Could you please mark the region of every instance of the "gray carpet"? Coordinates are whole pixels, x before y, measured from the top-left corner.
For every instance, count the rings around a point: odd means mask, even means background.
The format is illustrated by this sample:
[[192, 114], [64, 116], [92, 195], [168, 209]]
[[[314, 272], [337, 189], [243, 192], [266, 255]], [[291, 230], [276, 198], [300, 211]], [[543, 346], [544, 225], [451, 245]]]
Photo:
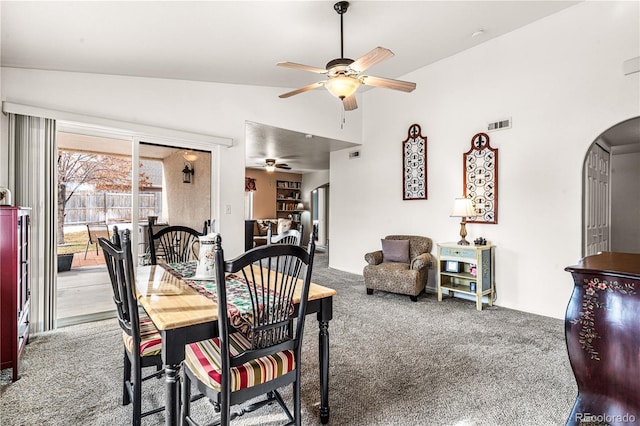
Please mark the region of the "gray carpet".
[[[577, 391], [566, 353], [562, 321], [496, 307], [487, 307], [481, 312], [475, 310], [475, 302], [449, 298], [439, 304], [434, 294], [422, 294], [416, 304], [406, 296], [377, 292], [368, 297], [360, 276], [328, 269], [326, 255], [318, 254], [313, 282], [336, 288], [338, 294], [334, 300], [334, 318], [330, 324], [330, 401], [332, 425], [562, 425], [569, 414]], [[10, 370], [3, 370], [1, 378], [0, 424], [5, 425], [130, 425], [130, 407], [120, 405], [120, 380], [122, 369], [120, 332], [114, 319], [63, 328], [36, 336], [27, 347], [22, 364], [22, 379], [7, 385]], [[306, 328], [302, 377], [303, 425], [319, 424], [319, 382], [317, 372], [317, 321], [309, 315]], [[237, 425], [281, 425], [286, 418], [276, 406], [266, 407], [235, 420]], [[143, 387], [144, 408], [161, 404], [163, 399], [162, 381], [151, 379]], [[203, 416], [212, 413], [211, 404], [201, 399], [192, 409]], [[143, 418], [144, 425], [163, 424], [162, 414]], [[282, 394], [289, 399], [289, 389]]]

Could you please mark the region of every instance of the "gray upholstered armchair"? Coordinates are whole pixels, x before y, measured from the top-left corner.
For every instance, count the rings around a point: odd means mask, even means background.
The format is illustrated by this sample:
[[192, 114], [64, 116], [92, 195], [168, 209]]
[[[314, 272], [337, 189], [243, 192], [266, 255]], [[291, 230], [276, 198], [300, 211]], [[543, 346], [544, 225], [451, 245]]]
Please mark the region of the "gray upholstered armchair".
[[367, 263], [363, 272], [367, 294], [373, 294], [373, 290], [380, 290], [409, 295], [412, 301], [417, 301], [417, 296], [423, 291], [427, 284], [428, 274], [429, 269], [435, 267], [435, 258], [430, 254], [432, 247], [432, 241], [429, 237], [401, 235], [390, 235], [381, 240], [383, 249], [366, 254], [364, 258]]

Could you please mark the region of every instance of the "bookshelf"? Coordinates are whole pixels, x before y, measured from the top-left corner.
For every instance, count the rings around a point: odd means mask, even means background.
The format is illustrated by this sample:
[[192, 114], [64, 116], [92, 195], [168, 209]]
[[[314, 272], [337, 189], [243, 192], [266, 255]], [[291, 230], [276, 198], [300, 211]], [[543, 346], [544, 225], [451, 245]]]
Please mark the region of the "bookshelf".
[[301, 182], [277, 180], [276, 183], [276, 218], [286, 218], [297, 213], [297, 204], [301, 202]]

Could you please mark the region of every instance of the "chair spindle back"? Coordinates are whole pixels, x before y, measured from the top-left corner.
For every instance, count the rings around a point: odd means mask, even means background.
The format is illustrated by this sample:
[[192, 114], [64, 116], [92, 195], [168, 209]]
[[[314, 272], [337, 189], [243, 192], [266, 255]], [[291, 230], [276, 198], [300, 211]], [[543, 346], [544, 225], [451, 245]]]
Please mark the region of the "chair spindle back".
[[[230, 261], [225, 261], [219, 235], [215, 244], [216, 279], [217, 283], [219, 318], [227, 318], [227, 321], [219, 321], [220, 342], [228, 340], [229, 324], [242, 331], [251, 343], [251, 349], [229, 360], [231, 366], [238, 366], [249, 360], [288, 349], [299, 351], [303, 333], [305, 314], [315, 250], [315, 242], [311, 242], [307, 250], [297, 245], [281, 244], [257, 247]], [[234, 315], [234, 306], [229, 307], [225, 272], [233, 274], [244, 284], [243, 288], [250, 309], [242, 315]], [[300, 304], [296, 312], [293, 301], [295, 294], [300, 294]], [[290, 326], [290, 319], [295, 316], [299, 317], [295, 331]], [[222, 353], [225, 359], [223, 348]]]
[[121, 245], [116, 244], [120, 238], [116, 228], [114, 228], [113, 242], [101, 237], [97, 240], [102, 248], [112, 286], [113, 294], [113, 299], [116, 305], [119, 324], [122, 329], [129, 335], [133, 336], [134, 340], [134, 347], [139, 347], [140, 336], [132, 330], [139, 330], [139, 317], [137, 307], [137, 300], [133, 286], [134, 280], [134, 267], [131, 250], [130, 230], [125, 230], [122, 238]]
[[184, 226], [169, 226], [162, 229], [154, 234], [151, 226], [148, 227], [148, 234], [150, 253], [150, 261], [153, 266], [160, 261], [166, 263], [184, 262], [190, 260], [197, 260], [199, 244], [199, 237], [205, 235], [191, 228]]

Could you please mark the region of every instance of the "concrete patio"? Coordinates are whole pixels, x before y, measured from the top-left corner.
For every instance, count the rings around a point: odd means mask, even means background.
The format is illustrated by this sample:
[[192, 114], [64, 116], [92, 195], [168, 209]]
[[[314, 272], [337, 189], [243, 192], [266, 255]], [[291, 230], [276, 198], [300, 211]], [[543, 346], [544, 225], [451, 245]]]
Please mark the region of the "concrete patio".
[[98, 315], [102, 317], [115, 316], [115, 310], [110, 281], [101, 250], [96, 254], [95, 248], [89, 249], [86, 260], [84, 258], [84, 253], [76, 253], [74, 257], [71, 270], [57, 273], [57, 320], [58, 326], [68, 325], [83, 322], [85, 317], [88, 321], [90, 316]]

